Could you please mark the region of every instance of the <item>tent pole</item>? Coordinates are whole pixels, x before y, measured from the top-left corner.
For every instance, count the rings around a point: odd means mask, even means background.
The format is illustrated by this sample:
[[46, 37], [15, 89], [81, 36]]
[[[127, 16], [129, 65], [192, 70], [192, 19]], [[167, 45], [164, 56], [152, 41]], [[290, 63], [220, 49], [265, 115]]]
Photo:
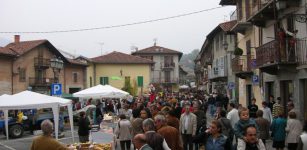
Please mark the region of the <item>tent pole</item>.
[[8, 127], [8, 110], [4, 110], [5, 126], [6, 134], [6, 139], [9, 140], [9, 136]]
[[74, 133], [73, 118], [73, 114], [72, 116], [73, 113], [72, 108], [72, 104], [68, 105], [69, 118], [71, 131], [73, 143], [75, 142], [74, 137]]

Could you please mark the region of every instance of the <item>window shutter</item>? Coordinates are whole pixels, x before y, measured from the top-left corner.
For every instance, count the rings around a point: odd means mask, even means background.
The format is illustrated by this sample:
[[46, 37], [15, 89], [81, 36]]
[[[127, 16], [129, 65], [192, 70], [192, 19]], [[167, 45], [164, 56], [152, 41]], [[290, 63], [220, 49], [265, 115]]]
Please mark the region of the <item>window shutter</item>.
[[143, 87], [143, 76], [138, 76], [137, 79], [138, 87]]

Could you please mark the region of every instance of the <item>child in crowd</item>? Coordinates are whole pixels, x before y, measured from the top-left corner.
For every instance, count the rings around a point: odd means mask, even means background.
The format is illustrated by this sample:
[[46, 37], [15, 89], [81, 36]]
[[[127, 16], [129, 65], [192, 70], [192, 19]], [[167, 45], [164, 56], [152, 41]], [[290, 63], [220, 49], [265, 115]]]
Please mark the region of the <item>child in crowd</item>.
[[249, 125], [255, 125], [256, 129], [258, 129], [257, 125], [256, 124], [255, 120], [249, 118], [249, 110], [247, 108], [243, 107], [239, 110], [239, 115], [240, 119], [235, 125], [234, 129], [235, 135], [238, 140], [238, 138], [240, 139], [244, 139], [245, 137], [243, 136], [244, 128]]

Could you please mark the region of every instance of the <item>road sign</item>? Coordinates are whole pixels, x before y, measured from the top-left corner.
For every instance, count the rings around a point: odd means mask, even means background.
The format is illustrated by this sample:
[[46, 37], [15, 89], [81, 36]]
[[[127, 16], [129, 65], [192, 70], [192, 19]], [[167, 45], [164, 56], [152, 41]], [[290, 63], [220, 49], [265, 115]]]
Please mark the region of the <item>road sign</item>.
[[231, 90], [235, 88], [235, 83], [233, 82], [229, 82], [228, 85], [228, 89]]
[[259, 76], [258, 75], [254, 75], [253, 74], [252, 79], [253, 84], [258, 84], [259, 82]]
[[55, 83], [51, 85], [51, 95], [62, 95], [62, 85], [63, 84]]

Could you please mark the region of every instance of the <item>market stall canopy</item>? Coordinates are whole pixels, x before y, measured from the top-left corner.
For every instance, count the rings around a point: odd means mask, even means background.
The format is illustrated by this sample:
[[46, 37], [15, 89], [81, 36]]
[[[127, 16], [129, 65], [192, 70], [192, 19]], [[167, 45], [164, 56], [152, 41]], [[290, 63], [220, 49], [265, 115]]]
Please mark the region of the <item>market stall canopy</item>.
[[[72, 135], [73, 137], [73, 126], [72, 109], [72, 105], [71, 100], [65, 99], [59, 97], [55, 97], [29, 91], [25, 91], [9, 96], [1, 96], [0, 99], [0, 110], [3, 110], [4, 112], [6, 128], [6, 133], [8, 133], [8, 114], [8, 110], [32, 109], [51, 108], [52, 108], [55, 122], [55, 128], [56, 138], [58, 138], [58, 132], [59, 112], [59, 107], [62, 106], [68, 106], [68, 109], [71, 127]], [[7, 135], [7, 140], [8, 138], [8, 134]]]
[[124, 98], [129, 95], [129, 93], [111, 86], [109, 85], [98, 85], [93, 87], [74, 93], [73, 95], [74, 97], [87, 98]]
[[178, 87], [180, 88], [178, 89], [188, 89], [190, 87], [186, 85], [182, 85]]

